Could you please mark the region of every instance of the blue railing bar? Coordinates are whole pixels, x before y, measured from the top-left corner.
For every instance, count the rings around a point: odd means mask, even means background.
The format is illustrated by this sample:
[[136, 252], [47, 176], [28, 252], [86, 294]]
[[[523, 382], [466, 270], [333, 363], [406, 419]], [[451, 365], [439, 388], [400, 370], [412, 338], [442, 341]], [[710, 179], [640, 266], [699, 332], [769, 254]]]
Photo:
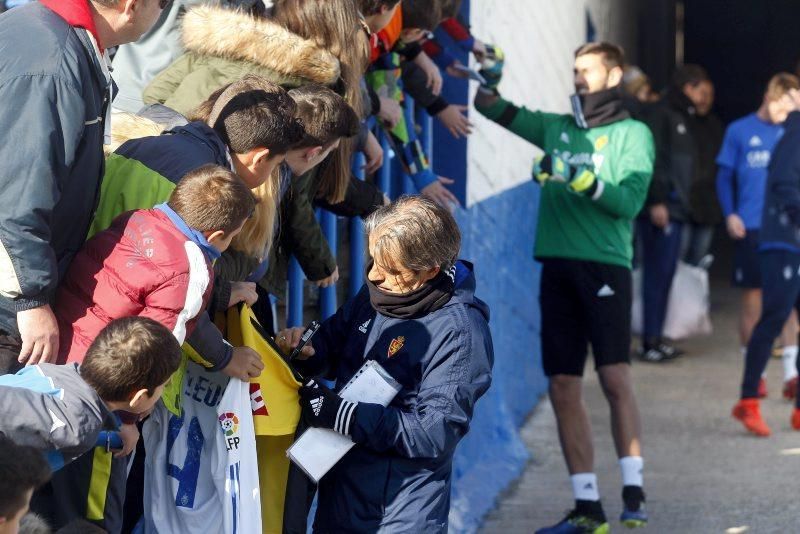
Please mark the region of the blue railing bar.
[[[414, 111], [415, 107], [414, 99], [409, 95], [405, 93], [404, 100], [404, 106], [403, 108], [406, 125], [410, 135], [415, 135], [415, 115]], [[406, 172], [403, 173], [402, 188], [402, 194], [413, 195], [417, 192], [412, 179]]]
[[[349, 223], [350, 244], [349, 257], [349, 263], [350, 267], [349, 272], [350, 279], [349, 284], [349, 297], [351, 298], [357, 295], [364, 282], [364, 239], [363, 224], [360, 217], [351, 217]], [[364, 181], [365, 175], [363, 168], [365, 161], [363, 154], [357, 154], [354, 159], [353, 170], [356, 177]], [[385, 161], [383, 165], [388, 165]]]
[[393, 198], [392, 191], [392, 180], [393, 160], [395, 156], [394, 152], [389, 141], [388, 134], [383, 131], [383, 129], [379, 129], [379, 137], [384, 154], [384, 162], [378, 173], [378, 186], [389, 198]]
[[[332, 213], [324, 210], [320, 210], [320, 221], [323, 233], [329, 245], [334, 258], [337, 257], [338, 244], [337, 227], [337, 221], [336, 216]], [[336, 284], [325, 288], [320, 288], [320, 313], [323, 320], [333, 315], [337, 309], [337, 303]]]
[[301, 267], [296, 259], [293, 255], [290, 259], [288, 274], [287, 319], [287, 327], [293, 327], [304, 326], [303, 315], [303, 282], [304, 276]]

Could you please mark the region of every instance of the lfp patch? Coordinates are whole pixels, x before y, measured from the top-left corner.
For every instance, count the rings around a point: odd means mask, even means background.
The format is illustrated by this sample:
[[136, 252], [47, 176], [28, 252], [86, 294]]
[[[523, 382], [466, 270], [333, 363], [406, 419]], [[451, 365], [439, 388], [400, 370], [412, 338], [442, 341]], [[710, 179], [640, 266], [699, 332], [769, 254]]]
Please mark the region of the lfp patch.
[[388, 351], [388, 357], [391, 358], [401, 350], [404, 345], [405, 341], [404, 336], [399, 336], [391, 341]]
[[230, 412], [227, 412], [220, 415], [219, 420], [220, 425], [221, 429], [225, 436], [232, 436], [238, 431], [239, 421], [238, 417], [234, 413]]

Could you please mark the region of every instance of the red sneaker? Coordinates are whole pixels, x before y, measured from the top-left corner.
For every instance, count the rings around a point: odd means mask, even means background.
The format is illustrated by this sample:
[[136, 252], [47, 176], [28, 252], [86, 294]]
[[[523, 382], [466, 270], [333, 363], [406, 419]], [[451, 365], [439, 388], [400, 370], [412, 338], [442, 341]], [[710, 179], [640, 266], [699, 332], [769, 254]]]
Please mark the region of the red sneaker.
[[758, 388], [757, 395], [758, 393], [758, 398], [765, 398], [768, 396], [768, 392], [766, 382], [764, 378], [760, 378]]
[[783, 393], [783, 397], [788, 400], [793, 400], [797, 397], [798, 381], [798, 376], [784, 382]]
[[792, 429], [800, 431], [800, 408], [794, 408], [793, 411], [791, 421]]
[[760, 413], [759, 399], [747, 398], [749, 399], [741, 399], [732, 410], [732, 416], [741, 422], [749, 432], [762, 437], [766, 437], [771, 434], [771, 430], [763, 419]]

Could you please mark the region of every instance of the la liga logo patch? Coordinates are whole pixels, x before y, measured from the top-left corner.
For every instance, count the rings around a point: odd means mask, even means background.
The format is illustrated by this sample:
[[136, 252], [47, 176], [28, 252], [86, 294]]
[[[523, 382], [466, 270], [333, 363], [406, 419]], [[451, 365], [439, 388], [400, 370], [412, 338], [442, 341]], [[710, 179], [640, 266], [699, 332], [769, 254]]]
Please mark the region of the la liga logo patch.
[[220, 426], [222, 431], [225, 436], [231, 436], [235, 434], [238, 430], [239, 424], [239, 419], [234, 413], [230, 412], [226, 412], [219, 416], [219, 420]]
[[388, 351], [388, 357], [390, 358], [397, 354], [402, 348], [404, 346], [405, 340], [404, 336], [399, 336], [391, 341]]

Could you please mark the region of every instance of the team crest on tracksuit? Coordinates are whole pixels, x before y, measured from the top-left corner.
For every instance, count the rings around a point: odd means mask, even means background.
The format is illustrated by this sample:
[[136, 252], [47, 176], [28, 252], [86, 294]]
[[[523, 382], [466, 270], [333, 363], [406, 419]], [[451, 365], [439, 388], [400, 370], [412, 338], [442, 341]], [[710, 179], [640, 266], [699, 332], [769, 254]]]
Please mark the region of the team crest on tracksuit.
[[404, 345], [405, 341], [404, 336], [399, 336], [391, 341], [388, 351], [388, 357], [390, 358], [399, 352]]

